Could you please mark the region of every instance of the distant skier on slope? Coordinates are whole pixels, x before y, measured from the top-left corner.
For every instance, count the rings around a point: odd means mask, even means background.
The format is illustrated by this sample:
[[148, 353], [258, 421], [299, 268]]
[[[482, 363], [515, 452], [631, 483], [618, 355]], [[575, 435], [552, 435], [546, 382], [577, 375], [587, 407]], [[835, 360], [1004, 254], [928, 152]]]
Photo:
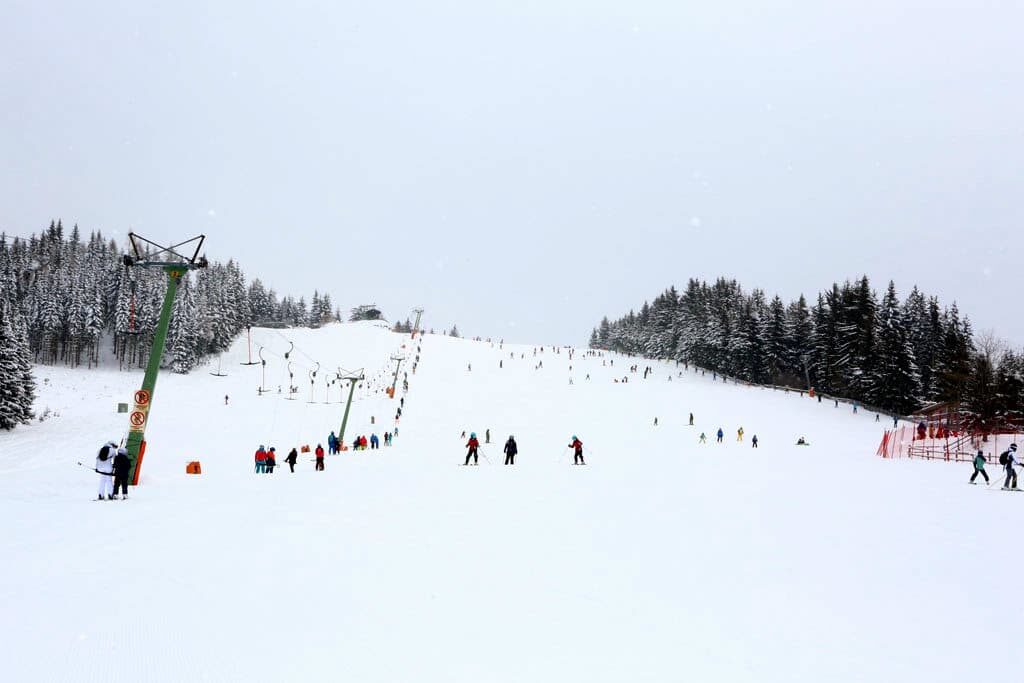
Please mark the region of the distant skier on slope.
[[704, 444], [706, 444], [706, 436], [704, 432], [701, 432], [699, 439], [699, 443]]
[[[293, 447], [289, 452], [285, 460], [289, 467], [291, 473], [294, 473], [294, 468], [298, 458], [298, 454], [297, 449]], [[318, 444], [318, 451], [322, 454], [322, 449]]]
[[266, 469], [266, 473], [273, 473], [274, 469], [276, 465], [276, 450], [274, 447], [270, 447], [266, 454], [266, 460], [265, 465]]
[[574, 452], [574, 465], [584, 465], [586, 464], [583, 457], [583, 444], [576, 435], [572, 435], [572, 440], [569, 446]]
[[974, 471], [969, 481], [972, 485], [979, 474], [980, 473], [985, 480], [986, 484], [990, 483], [989, 477], [985, 470], [986, 460], [983, 451], [979, 450], [976, 455], [973, 461]]
[[132, 461], [128, 454], [128, 450], [122, 447], [118, 449], [113, 461], [114, 479], [113, 498], [117, 500], [119, 489], [122, 494], [122, 499], [127, 499], [128, 487], [128, 479], [131, 469]]
[[267, 455], [263, 445], [261, 444], [255, 454], [255, 473], [264, 473], [265, 471], [266, 459]]
[[517, 445], [512, 435], [510, 435], [504, 447], [504, 452], [506, 456], [504, 464], [507, 465], [514, 465], [515, 457], [517, 453]]
[[690, 412], [689, 415], [689, 426], [694, 426], [694, 416], [692, 412]]
[[752, 436], [752, 448], [758, 448], [758, 438], [756, 434]]
[[469, 465], [471, 456], [475, 465], [478, 465], [478, 454], [479, 442], [477, 439], [475, 432], [472, 432], [466, 446], [468, 449], [464, 465]]
[[[318, 444], [314, 454], [315, 456], [315, 471], [324, 471], [324, 451], [321, 445]], [[295, 453], [294, 448], [292, 453]]]
[[99, 474], [98, 500], [113, 500], [113, 494], [114, 457], [117, 451], [117, 445], [113, 442], [109, 442], [102, 447], [98, 453], [94, 470]]
[[742, 426], [738, 429], [737, 434], [737, 441], [739, 442], [743, 442], [744, 430]]
[[717, 432], [717, 442], [719, 443], [723, 443], [724, 433], [722, 429], [723, 428], [719, 428]]

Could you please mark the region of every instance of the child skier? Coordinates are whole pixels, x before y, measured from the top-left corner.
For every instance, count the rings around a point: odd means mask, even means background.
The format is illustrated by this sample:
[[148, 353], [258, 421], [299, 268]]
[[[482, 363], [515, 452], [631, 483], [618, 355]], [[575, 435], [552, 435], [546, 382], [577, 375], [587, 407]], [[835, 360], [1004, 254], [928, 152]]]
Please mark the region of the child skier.
[[974, 471], [969, 480], [971, 484], [974, 484], [976, 477], [981, 473], [987, 485], [989, 482], [989, 478], [985, 470], [986, 460], [983, 451], [979, 450], [976, 455], [973, 461]]
[[126, 448], [119, 448], [113, 461], [114, 475], [113, 499], [117, 499], [119, 490], [122, 492], [122, 499], [127, 499], [127, 493], [128, 479], [132, 462]]
[[504, 447], [504, 452], [506, 455], [504, 465], [514, 465], [514, 460], [517, 453], [517, 445], [512, 435], [510, 435]]
[[[324, 451], [322, 445], [318, 444], [315, 450], [315, 471], [324, 471]], [[294, 448], [293, 451], [294, 454]]]
[[583, 457], [583, 445], [576, 435], [572, 435], [572, 441], [569, 446], [574, 450], [574, 465], [584, 465], [586, 464]]
[[98, 500], [113, 500], [113, 491], [114, 457], [117, 451], [117, 446], [112, 442], [107, 442], [100, 450], [97, 456], [95, 467], [95, 471], [99, 474]]
[[472, 457], [475, 465], [478, 465], [478, 452], [479, 444], [474, 431], [470, 436], [469, 440], [466, 445], [468, 449], [464, 465], [469, 465], [470, 459]]
[[274, 469], [276, 465], [276, 450], [274, 447], [270, 447], [266, 454], [266, 462], [265, 460], [266, 473], [273, 473]]

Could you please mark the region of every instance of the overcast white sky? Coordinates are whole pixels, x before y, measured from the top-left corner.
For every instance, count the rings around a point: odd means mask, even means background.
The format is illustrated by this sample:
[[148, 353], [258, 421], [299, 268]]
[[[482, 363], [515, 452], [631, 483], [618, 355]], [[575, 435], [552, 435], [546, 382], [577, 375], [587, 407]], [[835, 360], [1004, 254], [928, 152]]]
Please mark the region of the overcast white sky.
[[726, 275], [788, 299], [867, 272], [880, 292], [892, 277], [903, 296], [915, 282], [947, 303], [955, 298], [979, 329], [989, 328], [1024, 346], [1021, 255], [1024, 244], [1024, 2], [969, 1], [719, 2], [561, 0], [490, 2], [288, 2], [269, 7], [250, 2], [52, 2], [4, 0], [0, 4], [0, 230], [22, 235], [43, 228], [52, 217], [121, 237], [131, 228], [159, 242], [206, 233], [210, 259], [238, 258], [248, 274], [295, 295], [326, 289], [345, 307], [375, 300], [392, 319], [422, 305], [427, 326], [459, 325], [463, 332], [530, 342], [582, 343], [603, 313], [615, 318], [671, 284]]

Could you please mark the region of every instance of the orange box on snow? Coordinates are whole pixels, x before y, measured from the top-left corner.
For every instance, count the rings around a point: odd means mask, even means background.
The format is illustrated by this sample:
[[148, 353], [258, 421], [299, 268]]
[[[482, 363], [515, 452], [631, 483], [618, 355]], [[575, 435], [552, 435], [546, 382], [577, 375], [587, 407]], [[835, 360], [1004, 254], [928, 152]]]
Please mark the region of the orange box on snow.
[[303, 445], [301, 448], [301, 452], [304, 453], [309, 453], [311, 449], [309, 445]]
[[186, 474], [201, 474], [201, 466], [199, 461], [192, 461], [187, 464], [186, 469]]

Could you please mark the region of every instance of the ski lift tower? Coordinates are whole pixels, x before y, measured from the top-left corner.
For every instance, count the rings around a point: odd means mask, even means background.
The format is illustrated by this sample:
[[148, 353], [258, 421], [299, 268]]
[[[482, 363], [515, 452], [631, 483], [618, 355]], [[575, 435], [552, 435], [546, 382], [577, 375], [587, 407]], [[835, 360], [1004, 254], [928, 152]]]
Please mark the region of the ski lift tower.
[[390, 389], [390, 398], [394, 398], [397, 383], [397, 379], [399, 372], [401, 362], [405, 360], [405, 356], [399, 355], [393, 355], [389, 358], [393, 361], [396, 361], [396, 367], [393, 379], [393, 383]]
[[[134, 407], [130, 415], [129, 430], [126, 447], [132, 462], [130, 477], [131, 485], [137, 485], [142, 458], [145, 452], [144, 436], [152, 403], [154, 390], [163, 352], [177, 288], [181, 278], [191, 270], [208, 267], [207, 259], [199, 254], [206, 237], [201, 235], [166, 248], [132, 232], [128, 232], [132, 253], [124, 255], [124, 264], [129, 267], [159, 268], [168, 274], [168, 284], [154, 337], [142, 386], [134, 395]], [[156, 251], [150, 252], [151, 246]]]
[[365, 375], [363, 369], [353, 372], [343, 372], [340, 367], [336, 378], [340, 381], [350, 381], [350, 392], [347, 401], [338, 437], [339, 444], [343, 443], [344, 435], [355, 390], [357, 383], [365, 380]]
[[414, 339], [419, 331], [420, 327], [420, 323], [422, 314], [425, 310], [422, 308], [417, 308], [412, 310], [416, 315], [415, 321], [411, 335], [411, 338]]

